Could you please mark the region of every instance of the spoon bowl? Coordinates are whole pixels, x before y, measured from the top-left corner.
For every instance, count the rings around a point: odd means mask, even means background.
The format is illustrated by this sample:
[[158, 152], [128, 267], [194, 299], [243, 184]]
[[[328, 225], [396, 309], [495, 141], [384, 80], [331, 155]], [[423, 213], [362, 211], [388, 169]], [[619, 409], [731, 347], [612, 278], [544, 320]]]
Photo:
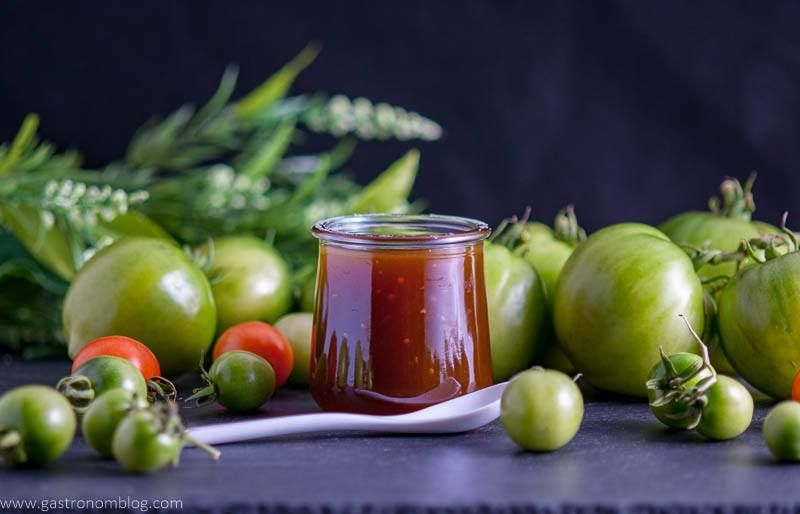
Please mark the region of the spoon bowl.
[[457, 433], [475, 430], [500, 417], [500, 399], [508, 382], [503, 382], [411, 413], [387, 416], [340, 413], [319, 413], [206, 425], [188, 429], [190, 439], [207, 444], [222, 444], [289, 435], [325, 432], [356, 431], [385, 433], [428, 434]]

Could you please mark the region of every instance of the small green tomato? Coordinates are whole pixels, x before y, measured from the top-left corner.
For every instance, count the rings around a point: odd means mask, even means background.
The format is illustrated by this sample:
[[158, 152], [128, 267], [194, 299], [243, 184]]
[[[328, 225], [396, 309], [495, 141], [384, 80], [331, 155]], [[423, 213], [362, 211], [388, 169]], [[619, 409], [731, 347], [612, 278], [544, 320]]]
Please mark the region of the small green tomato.
[[696, 428], [699, 433], [708, 439], [719, 440], [725, 440], [734, 438], [742, 434], [749, 426], [752, 420], [754, 405], [752, 397], [748, 390], [740, 383], [734, 379], [724, 375], [717, 375], [717, 381], [706, 393], [707, 403], [702, 409], [702, 415]]
[[86, 409], [91, 401], [106, 392], [115, 389], [124, 389], [136, 394], [142, 398], [147, 398], [147, 386], [142, 374], [136, 367], [127, 360], [118, 357], [108, 356], [94, 357], [75, 370], [73, 374], [63, 379], [58, 383], [57, 388], [79, 412]]
[[664, 355], [653, 368], [648, 377], [647, 385], [648, 397], [652, 411], [658, 420], [668, 427], [676, 429], [691, 429], [697, 424], [697, 420], [702, 412], [691, 403], [672, 401], [664, 402], [659, 400], [667, 394], [688, 393], [700, 383], [713, 377], [714, 374], [710, 366], [704, 366], [703, 358], [696, 354], [685, 352], [679, 352], [668, 356]]
[[128, 471], [136, 473], [149, 473], [160, 469], [171, 463], [175, 463], [181, 451], [183, 443], [179, 435], [165, 428], [162, 420], [153, 412], [149, 410], [143, 410], [130, 413], [119, 423], [112, 440], [112, 452], [117, 461]]
[[83, 417], [81, 426], [83, 435], [91, 447], [104, 457], [109, 457], [113, 455], [112, 445], [113, 437], [118, 426], [125, 417], [133, 411], [145, 409], [148, 404], [145, 399], [126, 389], [117, 388], [104, 393], [90, 404]]
[[780, 461], [800, 461], [800, 403], [793, 401], [784, 401], [775, 406], [768, 414], [763, 425], [763, 433], [766, 444], [773, 456]]
[[274, 393], [276, 380], [273, 368], [265, 359], [251, 352], [239, 350], [224, 352], [212, 365], [208, 372], [204, 373], [205, 387], [197, 389], [186, 401], [194, 401], [200, 406], [215, 400], [228, 410], [240, 412], [252, 411], [257, 409], [267, 401]]
[[0, 455], [8, 465], [20, 465], [41, 466], [54, 460], [63, 454], [73, 440], [77, 423], [75, 413], [67, 400], [55, 390], [45, 386], [34, 385], [15, 388], [5, 393], [0, 399]]
[[150, 473], [163, 468], [169, 464], [176, 466], [181, 452], [185, 444], [189, 443], [204, 451], [216, 461], [220, 456], [220, 452], [214, 448], [192, 438], [186, 431], [178, 413], [178, 406], [173, 402], [168, 400], [150, 405], [144, 409], [130, 411], [119, 424], [112, 439], [112, 454], [125, 470], [136, 473]]
[[292, 348], [294, 357], [294, 365], [289, 378], [289, 382], [295, 385], [307, 386], [309, 382], [309, 372], [311, 356], [311, 348], [313, 321], [313, 314], [308, 312], [286, 314], [275, 323], [275, 328], [285, 335], [289, 342]]
[[501, 419], [506, 432], [512, 440], [522, 448], [533, 451], [551, 451], [561, 448], [573, 439], [581, 424], [584, 412], [583, 397], [578, 387], [570, 377], [559, 371], [533, 368], [515, 376], [504, 392], [501, 402]]

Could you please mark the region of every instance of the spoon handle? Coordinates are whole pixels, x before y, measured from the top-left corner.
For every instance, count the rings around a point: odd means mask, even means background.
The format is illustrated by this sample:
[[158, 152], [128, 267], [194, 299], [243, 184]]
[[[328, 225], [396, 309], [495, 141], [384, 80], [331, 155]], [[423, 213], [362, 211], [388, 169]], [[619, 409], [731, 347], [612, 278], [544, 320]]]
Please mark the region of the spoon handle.
[[316, 413], [244, 421], [213, 424], [192, 428], [187, 431], [193, 439], [206, 444], [221, 444], [288, 435], [330, 431], [392, 431], [393, 424], [385, 417], [342, 413]]

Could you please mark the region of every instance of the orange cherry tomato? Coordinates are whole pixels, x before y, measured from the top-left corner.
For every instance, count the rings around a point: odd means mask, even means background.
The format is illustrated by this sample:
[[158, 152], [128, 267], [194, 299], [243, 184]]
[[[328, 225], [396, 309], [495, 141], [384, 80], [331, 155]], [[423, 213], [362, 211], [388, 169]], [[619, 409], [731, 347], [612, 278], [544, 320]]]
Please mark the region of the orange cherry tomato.
[[96, 357], [103, 356], [115, 356], [126, 360], [138, 368], [146, 380], [161, 375], [161, 371], [159, 363], [152, 351], [144, 344], [134, 339], [123, 336], [104, 336], [91, 341], [82, 348], [73, 361], [72, 372], [76, 371], [82, 364]]
[[259, 321], [251, 321], [234, 325], [223, 332], [218, 339], [213, 349], [213, 359], [215, 360], [225, 352], [236, 350], [248, 351], [256, 354], [268, 361], [273, 368], [276, 376], [276, 387], [285, 383], [293, 368], [294, 358], [292, 347], [286, 337], [278, 330], [269, 324]]
[[795, 402], [800, 402], [800, 371], [798, 371], [793, 380], [792, 387], [792, 400], [797, 401]]

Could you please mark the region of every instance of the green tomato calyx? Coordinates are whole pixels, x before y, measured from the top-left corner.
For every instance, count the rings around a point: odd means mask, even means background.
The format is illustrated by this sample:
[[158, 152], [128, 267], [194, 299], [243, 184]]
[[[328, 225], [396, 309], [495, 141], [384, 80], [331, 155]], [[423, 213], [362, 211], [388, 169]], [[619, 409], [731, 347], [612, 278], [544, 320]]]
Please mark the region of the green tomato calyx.
[[800, 248], [797, 235], [791, 229], [787, 228], [786, 224], [788, 217], [788, 211], [782, 215], [779, 227], [782, 233], [780, 234], [763, 234], [756, 238], [748, 240], [742, 240], [738, 252], [744, 256], [740, 260], [748, 259], [761, 264], [779, 257], [788, 253], [796, 253]]
[[498, 227], [493, 232], [489, 239], [490, 242], [496, 244], [512, 249], [517, 246], [523, 236], [525, 226], [529, 219], [531, 212], [531, 207], [527, 205], [521, 218], [514, 215], [501, 221]]
[[184, 400], [186, 403], [194, 401], [194, 407], [201, 407], [214, 402], [218, 395], [218, 390], [213, 378], [205, 368], [204, 365], [204, 361], [205, 355], [201, 356], [199, 368], [201, 376], [205, 386], [193, 389], [193, 394]]
[[756, 207], [753, 199], [752, 188], [757, 176], [757, 172], [753, 171], [743, 186], [737, 178], [728, 177], [721, 183], [719, 196], [714, 196], [710, 198], [708, 204], [710, 211], [716, 215], [723, 217], [741, 219], [749, 221]]
[[[504, 219], [493, 233], [490, 239], [491, 242], [505, 246], [511, 249], [529, 240], [531, 236], [526, 227], [531, 214], [531, 207], [527, 206], [521, 217], [514, 216]], [[574, 247], [587, 238], [586, 232], [578, 223], [573, 205], [568, 205], [557, 212], [553, 223], [552, 232], [552, 237]]]
[[[669, 405], [682, 408], [674, 410], [680, 414], [670, 414], [666, 416], [676, 420], [688, 420], [687, 429], [694, 429], [700, 423], [703, 408], [708, 404], [707, 392], [717, 381], [717, 374], [710, 361], [709, 352], [707, 347], [683, 314], [679, 314], [700, 346], [702, 359], [694, 363], [682, 372], [678, 372], [669, 356], [664, 352], [663, 347], [659, 347], [660, 357], [665, 370], [665, 377], [651, 379], [646, 382], [647, 389], [654, 392], [654, 398], [649, 404], [653, 407], [663, 407]], [[698, 381], [692, 386], [687, 385], [698, 376], [707, 372], [708, 376]]]
[[[686, 245], [680, 245], [692, 261], [696, 271], [707, 265], [716, 265], [727, 262], [736, 262], [736, 273], [741, 269], [742, 265], [747, 262], [764, 263], [790, 253], [798, 252], [800, 248], [800, 242], [798, 242], [798, 235], [786, 226], [788, 212], [784, 212], [779, 227], [782, 233], [778, 234], [763, 234], [751, 239], [742, 239], [737, 249], [729, 252], [724, 252], [718, 249], [710, 248], [709, 243], [700, 246]], [[705, 280], [704, 285], [713, 282], [730, 279], [728, 276], [718, 276]]]
[[570, 204], [561, 209], [556, 215], [553, 226], [553, 233], [556, 238], [574, 247], [587, 238], [586, 231], [578, 224], [574, 206]]
[[61, 379], [57, 384], [56, 388], [68, 401], [76, 412], [83, 413], [94, 399], [96, 395], [92, 381], [87, 377], [83, 375], [71, 375]]
[[11, 429], [0, 430], [0, 454], [7, 465], [16, 465], [25, 463], [27, 460], [27, 455], [24, 447], [22, 435], [17, 430]]
[[174, 384], [169, 380], [163, 377], [155, 376], [147, 380], [146, 381], [149, 403], [155, 403], [161, 401], [175, 401], [177, 397], [177, 390]]

